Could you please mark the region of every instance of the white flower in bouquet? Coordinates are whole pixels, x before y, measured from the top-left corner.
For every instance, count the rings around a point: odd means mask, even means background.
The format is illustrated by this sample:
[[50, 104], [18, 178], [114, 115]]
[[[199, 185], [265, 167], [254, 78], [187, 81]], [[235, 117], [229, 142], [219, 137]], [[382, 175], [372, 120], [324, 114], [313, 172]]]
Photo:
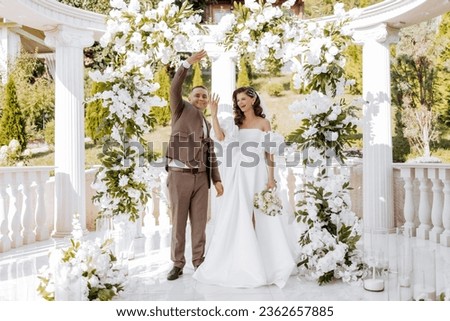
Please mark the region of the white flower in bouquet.
[[259, 210], [263, 213], [267, 215], [272, 216], [281, 215], [283, 207], [281, 200], [276, 194], [274, 189], [266, 189], [261, 192], [255, 194], [254, 199], [254, 207]]

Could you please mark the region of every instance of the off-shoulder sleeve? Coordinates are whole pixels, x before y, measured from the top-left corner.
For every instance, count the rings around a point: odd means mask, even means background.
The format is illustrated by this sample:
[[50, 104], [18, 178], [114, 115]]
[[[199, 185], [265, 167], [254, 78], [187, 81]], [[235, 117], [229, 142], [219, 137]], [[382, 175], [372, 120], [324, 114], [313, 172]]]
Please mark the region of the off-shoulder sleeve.
[[276, 156], [281, 156], [284, 154], [286, 147], [285, 141], [283, 136], [280, 134], [272, 131], [268, 131], [264, 136], [263, 134], [263, 140], [262, 145], [264, 149], [267, 153], [273, 154]]
[[232, 114], [228, 112], [221, 112], [218, 114], [218, 118], [219, 124], [225, 136], [223, 141], [219, 141], [214, 131], [214, 129], [211, 130], [211, 136], [215, 142], [225, 145], [228, 144], [233, 141], [236, 141], [238, 136], [238, 128], [235, 124], [234, 122], [234, 118]]

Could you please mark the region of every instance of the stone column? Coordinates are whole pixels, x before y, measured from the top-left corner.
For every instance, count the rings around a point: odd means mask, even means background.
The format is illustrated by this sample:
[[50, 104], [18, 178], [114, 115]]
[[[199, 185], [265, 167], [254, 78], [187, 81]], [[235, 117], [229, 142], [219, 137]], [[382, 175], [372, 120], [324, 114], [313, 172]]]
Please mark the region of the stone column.
[[389, 45], [397, 40], [397, 31], [390, 28], [385, 24], [380, 24], [356, 31], [355, 37], [363, 46], [363, 96], [366, 102], [363, 108], [363, 214], [365, 227], [380, 228], [391, 228], [394, 224], [393, 197], [392, 139], [391, 123], [392, 119], [391, 115], [390, 68], [390, 54]]
[[83, 106], [84, 94], [84, 61], [83, 48], [92, 45], [94, 41], [93, 32], [80, 30], [62, 25], [46, 33], [45, 44], [55, 48], [56, 54], [55, 101], [55, 221], [53, 236], [62, 237], [69, 235], [72, 230], [72, 219], [74, 214], [79, 214], [82, 228], [86, 229], [85, 200], [85, 168], [84, 163], [85, 159], [84, 140], [84, 110]]
[[228, 52], [214, 51], [208, 54], [212, 61], [211, 72], [211, 93], [217, 93], [220, 97], [220, 107], [224, 109], [228, 108], [232, 108], [232, 94], [235, 89], [236, 85], [236, 69], [235, 56]]
[[13, 61], [20, 52], [20, 45], [21, 43], [19, 35], [9, 30], [11, 26], [16, 26], [16, 24], [12, 22], [5, 22], [0, 27], [0, 79], [3, 84], [5, 84], [7, 80], [7, 76], [9, 63]]

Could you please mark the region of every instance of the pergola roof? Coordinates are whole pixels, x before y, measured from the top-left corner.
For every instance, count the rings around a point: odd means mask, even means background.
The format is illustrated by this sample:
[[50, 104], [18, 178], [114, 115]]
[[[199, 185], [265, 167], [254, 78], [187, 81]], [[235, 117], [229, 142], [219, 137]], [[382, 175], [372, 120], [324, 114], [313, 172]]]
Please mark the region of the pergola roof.
[[66, 25], [75, 28], [93, 31], [95, 39], [99, 39], [105, 30], [105, 16], [100, 14], [72, 7], [61, 3], [55, 0], [0, 0], [0, 12], [3, 17], [18, 24], [40, 30], [45, 31], [53, 30], [57, 25]]

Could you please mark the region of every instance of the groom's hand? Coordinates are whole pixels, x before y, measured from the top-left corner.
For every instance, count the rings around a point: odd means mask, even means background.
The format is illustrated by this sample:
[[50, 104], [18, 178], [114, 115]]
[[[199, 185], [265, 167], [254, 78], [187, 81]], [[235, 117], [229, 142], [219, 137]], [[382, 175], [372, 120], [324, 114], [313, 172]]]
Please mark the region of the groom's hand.
[[224, 189], [222, 184], [219, 180], [218, 182], [214, 183], [214, 187], [215, 187], [217, 193], [216, 197], [220, 197], [224, 193]]
[[198, 62], [202, 59], [207, 56], [207, 52], [204, 50], [201, 51], [193, 54], [186, 60], [190, 65], [194, 64]]

